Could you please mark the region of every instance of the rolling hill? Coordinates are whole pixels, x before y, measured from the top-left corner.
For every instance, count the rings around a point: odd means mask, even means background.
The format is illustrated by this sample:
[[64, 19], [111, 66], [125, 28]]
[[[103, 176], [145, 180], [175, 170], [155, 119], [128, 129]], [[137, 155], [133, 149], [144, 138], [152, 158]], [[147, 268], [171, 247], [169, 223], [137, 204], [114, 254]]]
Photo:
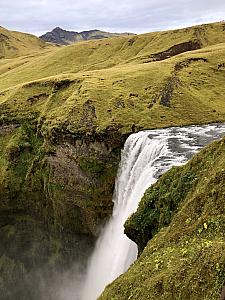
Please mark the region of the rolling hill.
[[[88, 41], [53, 50], [45, 54], [25, 58], [25, 64], [23, 57], [9, 61], [2, 60], [0, 66], [0, 104], [2, 108], [2, 117], [10, 116], [19, 119], [23, 116], [41, 115], [45, 121], [42, 128], [48, 128], [48, 131], [64, 128], [77, 132], [84, 132], [92, 130], [96, 132], [104, 131], [107, 127], [112, 126], [125, 133], [131, 132], [133, 127], [137, 129], [210, 122], [224, 120], [225, 112], [224, 97], [224, 63], [223, 59], [225, 49], [224, 38], [225, 34], [224, 23], [216, 23], [172, 31], [152, 33], [130, 37], [118, 37], [96, 41]], [[95, 115], [87, 126], [83, 117], [85, 113], [86, 105], [90, 100], [95, 111]], [[29, 101], [33, 96], [37, 100], [28, 105]], [[46, 97], [40, 97], [44, 92]]]
[[40, 52], [46, 51], [46, 49], [50, 48], [50, 46], [40, 39], [35, 36], [30, 34], [13, 31], [8, 30], [0, 26], [0, 59], [7, 58], [11, 58], [28, 55], [32, 55], [32, 56]]

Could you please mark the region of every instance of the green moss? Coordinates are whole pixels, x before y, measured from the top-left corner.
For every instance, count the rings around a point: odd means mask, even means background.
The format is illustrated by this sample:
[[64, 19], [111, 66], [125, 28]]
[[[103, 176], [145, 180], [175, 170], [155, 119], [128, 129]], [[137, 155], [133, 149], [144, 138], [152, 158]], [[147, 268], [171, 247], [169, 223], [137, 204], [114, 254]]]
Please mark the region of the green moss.
[[170, 223], [180, 204], [192, 190], [198, 182], [197, 178], [198, 178], [195, 167], [188, 170], [181, 167], [181, 171], [177, 168], [173, 168], [167, 173], [167, 177], [163, 177], [158, 181], [158, 185], [150, 187], [146, 192], [138, 209], [137, 213], [132, 215], [125, 224], [125, 232], [128, 236], [130, 238], [137, 243], [139, 247], [139, 251], [143, 251], [143, 250], [147, 243], [154, 235], [158, 233], [160, 229], [166, 226]]
[[93, 173], [100, 173], [104, 170], [105, 166], [102, 162], [94, 158], [79, 157], [79, 165], [82, 170], [85, 171]]
[[18, 196], [18, 192], [20, 193], [26, 189], [26, 182], [28, 174], [31, 170], [32, 166], [36, 160], [42, 160], [43, 156], [42, 146], [43, 142], [42, 139], [38, 138], [32, 128], [25, 124], [16, 129], [13, 133], [10, 134], [10, 138], [5, 138], [7, 142], [2, 150], [2, 159], [4, 159], [7, 166], [7, 171], [1, 175], [3, 176], [2, 180], [7, 180], [10, 187], [10, 191], [11, 197]]

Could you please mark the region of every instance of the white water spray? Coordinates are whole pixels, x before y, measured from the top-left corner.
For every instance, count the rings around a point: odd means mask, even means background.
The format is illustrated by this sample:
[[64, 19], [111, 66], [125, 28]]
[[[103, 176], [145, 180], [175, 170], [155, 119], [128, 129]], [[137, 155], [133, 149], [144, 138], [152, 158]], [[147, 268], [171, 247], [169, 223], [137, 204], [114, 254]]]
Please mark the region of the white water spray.
[[107, 284], [111, 282], [121, 274], [124, 273], [135, 260], [137, 256], [137, 245], [125, 236], [123, 226], [128, 217], [137, 209], [138, 204], [147, 188], [156, 181], [158, 176], [167, 170], [172, 166], [181, 164], [188, 160], [194, 153], [211, 141], [222, 136], [225, 130], [225, 125], [208, 125], [206, 126], [195, 126], [179, 128], [172, 128], [159, 130], [145, 131], [130, 135], [125, 144], [123, 151], [115, 185], [113, 215], [102, 231], [98, 240], [94, 251], [89, 263], [86, 279], [82, 291], [82, 300], [96, 300], [102, 292]]

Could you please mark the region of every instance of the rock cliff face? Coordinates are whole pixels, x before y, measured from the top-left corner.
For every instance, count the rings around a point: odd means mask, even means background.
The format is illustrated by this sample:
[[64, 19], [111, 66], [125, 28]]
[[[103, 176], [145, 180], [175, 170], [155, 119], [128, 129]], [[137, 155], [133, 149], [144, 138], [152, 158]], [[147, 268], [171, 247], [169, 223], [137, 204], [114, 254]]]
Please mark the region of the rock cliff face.
[[54, 293], [48, 289], [59, 272], [68, 271], [77, 263], [80, 267], [81, 273], [94, 242], [101, 222], [106, 219], [111, 212], [112, 206], [112, 195], [115, 175], [119, 161], [121, 145], [112, 140], [104, 142], [92, 136], [92, 140], [83, 138], [75, 139], [68, 136], [58, 136], [55, 143], [47, 141], [37, 134], [35, 126], [31, 127], [24, 124], [0, 126], [0, 144], [1, 170], [0, 193], [1, 202], [0, 207], [0, 236], [1, 240], [0, 249], [1, 256], [0, 261], [0, 286], [2, 299], [40, 299], [49, 292], [48, 299], [54, 299]]

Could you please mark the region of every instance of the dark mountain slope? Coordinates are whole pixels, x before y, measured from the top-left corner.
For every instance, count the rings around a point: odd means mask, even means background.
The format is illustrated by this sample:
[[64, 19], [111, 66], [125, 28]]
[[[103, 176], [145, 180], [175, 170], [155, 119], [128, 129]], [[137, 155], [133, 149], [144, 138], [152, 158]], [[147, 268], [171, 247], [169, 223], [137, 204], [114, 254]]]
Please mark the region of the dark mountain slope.
[[39, 37], [44, 41], [63, 45], [67, 45], [80, 41], [98, 39], [108, 38], [111, 37], [125, 35], [130, 35], [132, 34], [126, 33], [112, 33], [106, 32], [99, 30], [96, 29], [92, 30], [79, 32], [69, 31], [63, 29], [59, 27], [55, 27], [51, 32], [49, 32]]

